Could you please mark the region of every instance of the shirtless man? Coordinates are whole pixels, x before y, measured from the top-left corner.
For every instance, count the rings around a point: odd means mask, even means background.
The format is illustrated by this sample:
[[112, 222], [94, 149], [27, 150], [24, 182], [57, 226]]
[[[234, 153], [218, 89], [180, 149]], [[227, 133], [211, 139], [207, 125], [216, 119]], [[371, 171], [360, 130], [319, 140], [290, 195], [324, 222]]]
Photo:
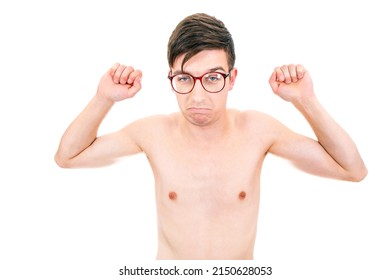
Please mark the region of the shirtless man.
[[195, 14], [184, 19], [172, 33], [168, 46], [169, 78], [181, 112], [168, 115], [159, 115], [137, 120], [118, 131], [107, 135], [97, 136], [98, 127], [115, 102], [134, 97], [141, 88], [141, 72], [130, 66], [116, 64], [101, 78], [96, 94], [82, 112], [71, 124], [62, 137], [55, 159], [58, 165], [65, 168], [93, 167], [111, 164], [118, 158], [142, 152], [147, 156], [154, 174], [158, 223], [158, 246], [157, 259], [253, 259], [259, 204], [261, 168], [267, 152], [288, 159], [303, 171], [320, 176], [351, 181], [360, 181], [366, 176], [367, 171], [356, 146], [349, 136], [331, 117], [320, 104], [314, 95], [311, 77], [302, 65], [287, 65], [276, 67], [269, 80], [272, 91], [283, 99], [292, 103], [310, 124], [318, 140], [314, 140], [294, 132], [270, 116], [254, 111], [240, 111], [226, 108], [228, 92], [232, 90], [237, 76], [233, 40], [222, 22], [213, 17], [203, 14]]

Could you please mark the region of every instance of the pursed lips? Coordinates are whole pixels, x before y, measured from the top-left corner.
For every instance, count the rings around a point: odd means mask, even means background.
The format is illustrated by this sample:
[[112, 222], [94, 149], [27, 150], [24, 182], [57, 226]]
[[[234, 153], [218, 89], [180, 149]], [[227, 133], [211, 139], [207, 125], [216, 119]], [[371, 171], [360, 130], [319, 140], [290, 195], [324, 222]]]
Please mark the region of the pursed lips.
[[210, 111], [210, 109], [209, 108], [197, 107], [191, 107], [187, 109], [189, 111], [193, 113], [205, 113]]

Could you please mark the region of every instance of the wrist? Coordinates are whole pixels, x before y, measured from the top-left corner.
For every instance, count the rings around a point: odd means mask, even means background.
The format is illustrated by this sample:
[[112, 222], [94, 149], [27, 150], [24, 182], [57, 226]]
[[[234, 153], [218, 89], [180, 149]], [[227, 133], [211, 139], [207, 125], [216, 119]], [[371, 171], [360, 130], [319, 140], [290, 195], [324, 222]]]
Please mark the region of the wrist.
[[100, 107], [104, 108], [109, 109], [114, 105], [115, 101], [106, 97], [105, 96], [98, 93], [94, 96], [93, 101], [94, 103]]
[[311, 112], [320, 106], [319, 102], [315, 95], [311, 95], [313, 96], [305, 96], [307, 97], [297, 99], [292, 102], [295, 107], [301, 112], [304, 113], [304, 112], [309, 113]]

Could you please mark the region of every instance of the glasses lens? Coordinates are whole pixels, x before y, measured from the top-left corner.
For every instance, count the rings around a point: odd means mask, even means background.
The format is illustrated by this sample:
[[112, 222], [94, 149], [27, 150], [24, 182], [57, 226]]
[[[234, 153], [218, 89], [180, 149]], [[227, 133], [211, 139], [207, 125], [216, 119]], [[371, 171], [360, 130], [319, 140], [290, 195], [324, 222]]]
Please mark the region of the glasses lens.
[[192, 91], [194, 87], [195, 82], [197, 79], [201, 80], [201, 83], [204, 89], [209, 92], [214, 93], [220, 92], [224, 88], [225, 84], [225, 79], [230, 74], [224, 74], [216, 72], [211, 72], [203, 75], [203, 76], [195, 78], [189, 74], [184, 73], [173, 76], [171, 79], [172, 86], [175, 91], [182, 94], [186, 94]]
[[175, 91], [176, 91], [180, 93], [187, 93], [191, 91], [193, 87], [194, 83], [194, 79], [190, 75], [186, 74], [177, 74], [172, 80], [172, 85]]
[[225, 78], [221, 73], [215, 72], [211, 72], [213, 73], [207, 73], [207, 74], [203, 76], [202, 83], [202, 84], [205, 89], [206, 90], [213, 93], [213, 92], [217, 92], [221, 91], [224, 87], [225, 83]]

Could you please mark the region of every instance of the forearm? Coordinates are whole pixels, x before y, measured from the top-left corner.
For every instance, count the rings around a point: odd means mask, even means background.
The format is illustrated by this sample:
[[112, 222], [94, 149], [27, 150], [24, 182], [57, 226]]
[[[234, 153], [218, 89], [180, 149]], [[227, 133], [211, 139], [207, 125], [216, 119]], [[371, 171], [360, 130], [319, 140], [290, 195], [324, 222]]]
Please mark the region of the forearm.
[[358, 181], [362, 179], [366, 176], [367, 171], [363, 161], [354, 142], [344, 129], [338, 125], [336, 121], [331, 117], [318, 101], [315, 96], [302, 100], [304, 101], [294, 102], [294, 106], [302, 113], [312, 128], [317, 138], [319, 143], [333, 159], [344, 171], [347, 180]]
[[58, 165], [65, 167], [68, 160], [70, 160], [78, 155], [92, 144], [95, 140], [97, 136], [97, 132], [100, 125], [106, 115], [114, 103], [105, 99], [96, 94], [86, 107], [72, 123], [67, 129], [61, 139], [55, 158]]

